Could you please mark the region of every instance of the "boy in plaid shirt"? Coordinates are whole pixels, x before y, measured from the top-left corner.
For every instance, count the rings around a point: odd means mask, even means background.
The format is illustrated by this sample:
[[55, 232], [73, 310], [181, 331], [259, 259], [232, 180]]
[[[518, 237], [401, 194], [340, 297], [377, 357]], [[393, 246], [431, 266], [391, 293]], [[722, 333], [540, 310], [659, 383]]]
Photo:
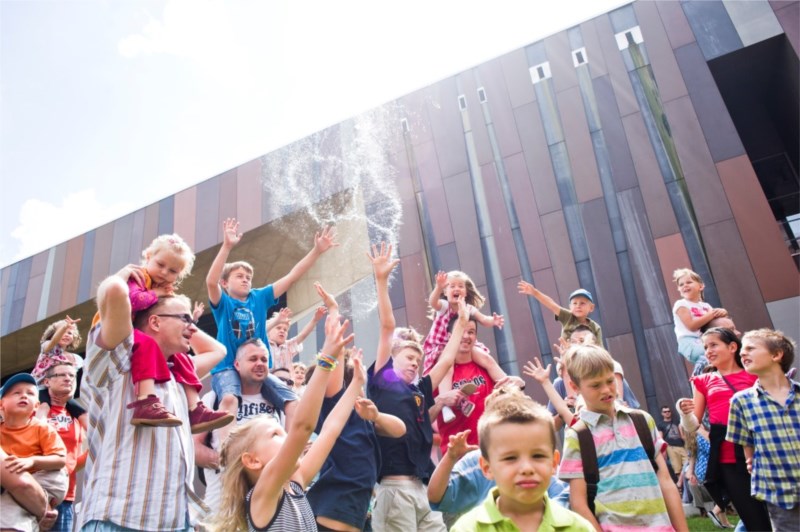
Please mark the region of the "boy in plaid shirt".
[[750, 374], [757, 375], [758, 379], [753, 387], [737, 393], [732, 397], [726, 439], [730, 442], [744, 446], [748, 470], [752, 475], [751, 494], [754, 498], [766, 502], [773, 530], [795, 530], [800, 520], [800, 438], [800, 383], [787, 378], [785, 374], [791, 367], [794, 359], [794, 342], [781, 332], [768, 329], [759, 329], [745, 334], [742, 340], [741, 358], [744, 369]]

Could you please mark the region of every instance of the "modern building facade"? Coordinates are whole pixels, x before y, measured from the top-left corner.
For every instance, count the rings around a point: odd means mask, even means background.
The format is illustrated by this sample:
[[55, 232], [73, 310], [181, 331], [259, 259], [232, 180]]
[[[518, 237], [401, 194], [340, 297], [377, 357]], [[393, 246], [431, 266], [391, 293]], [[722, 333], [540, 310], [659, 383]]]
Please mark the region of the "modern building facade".
[[[185, 289], [194, 298], [204, 298], [202, 280], [221, 240], [220, 227], [224, 218], [239, 217], [253, 244], [241, 256], [276, 276], [262, 238], [294, 242], [291, 253], [301, 255], [315, 224], [362, 218], [353, 246], [381, 238], [395, 239], [401, 263], [390, 293], [398, 322], [427, 332], [426, 301], [435, 271], [458, 269], [469, 273], [488, 300], [487, 309], [506, 315], [505, 329], [478, 333], [509, 372], [518, 373], [522, 363], [536, 355], [548, 360], [560, 327], [543, 307], [516, 292], [517, 281], [524, 278], [566, 305], [568, 294], [580, 286], [593, 292], [608, 349], [623, 365], [635, 392], [653, 409], [688, 392], [686, 369], [676, 350], [671, 308], [678, 295], [671, 277], [677, 267], [691, 267], [706, 280], [705, 300], [728, 309], [741, 331], [766, 325], [800, 338], [798, 135], [800, 3], [796, 1], [637, 1], [443, 80], [357, 118], [241, 166], [2, 270], [2, 375], [32, 367], [45, 325], [67, 313], [91, 318], [96, 284], [125, 264], [138, 261], [140, 251], [157, 233], [178, 232], [198, 251], [194, 279]], [[353, 271], [333, 283], [343, 290], [341, 299], [357, 316], [355, 328], [363, 348], [373, 344], [376, 318], [364, 302], [372, 298], [370, 272], [339, 257], [319, 271]], [[293, 200], [275, 192], [290, 178], [296, 189]], [[356, 198], [343, 206], [317, 209], [343, 195]], [[298, 295], [300, 312], [313, 305]], [[308, 217], [308, 221], [285, 223], [286, 217]], [[307, 216], [308, 205], [326, 216]]]

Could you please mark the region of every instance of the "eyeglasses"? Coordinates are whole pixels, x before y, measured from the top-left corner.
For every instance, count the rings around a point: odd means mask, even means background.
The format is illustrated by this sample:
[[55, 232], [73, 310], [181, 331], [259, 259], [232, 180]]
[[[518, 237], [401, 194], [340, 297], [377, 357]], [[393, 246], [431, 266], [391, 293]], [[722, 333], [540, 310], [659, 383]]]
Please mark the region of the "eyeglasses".
[[56, 373], [51, 375], [47, 378], [65, 378], [74, 379], [76, 378], [76, 374], [66, 373]]
[[163, 317], [169, 317], [178, 319], [184, 322], [187, 326], [196, 325], [195, 321], [191, 315], [187, 313], [181, 314], [156, 314], [156, 316]]

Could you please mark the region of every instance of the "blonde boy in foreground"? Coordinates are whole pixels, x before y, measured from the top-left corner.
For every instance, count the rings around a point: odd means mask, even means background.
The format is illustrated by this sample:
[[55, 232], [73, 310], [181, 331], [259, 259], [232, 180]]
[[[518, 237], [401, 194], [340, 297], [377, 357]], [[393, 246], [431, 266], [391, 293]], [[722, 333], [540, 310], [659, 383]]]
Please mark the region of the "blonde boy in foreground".
[[[565, 432], [564, 455], [559, 472], [559, 479], [570, 482], [570, 507], [591, 522], [597, 530], [617, 530], [623, 527], [627, 530], [670, 531], [689, 531], [677, 488], [670, 478], [664, 458], [659, 450], [663, 442], [658, 439], [655, 422], [649, 414], [644, 414], [656, 449], [655, 460], [658, 471], [654, 471], [630, 415], [631, 410], [616, 402], [616, 383], [613, 358], [600, 346], [584, 344], [571, 351], [564, 362], [571, 380], [568, 385], [581, 395], [586, 405], [579, 414], [580, 421]], [[576, 428], [581, 422], [588, 427], [595, 445], [600, 477], [594, 502], [595, 512], [590, 511], [587, 496], [587, 486]]]
[[556, 437], [551, 415], [544, 407], [535, 403], [515, 387], [506, 387], [495, 391], [486, 399], [486, 409], [478, 424], [481, 455], [480, 466], [485, 476], [497, 483], [483, 503], [460, 518], [450, 532], [494, 531], [505, 532], [526, 530], [551, 531], [563, 530], [578, 531], [592, 531], [592, 525], [579, 515], [551, 502], [547, 496], [547, 490], [559, 460], [559, 454], [555, 447]]

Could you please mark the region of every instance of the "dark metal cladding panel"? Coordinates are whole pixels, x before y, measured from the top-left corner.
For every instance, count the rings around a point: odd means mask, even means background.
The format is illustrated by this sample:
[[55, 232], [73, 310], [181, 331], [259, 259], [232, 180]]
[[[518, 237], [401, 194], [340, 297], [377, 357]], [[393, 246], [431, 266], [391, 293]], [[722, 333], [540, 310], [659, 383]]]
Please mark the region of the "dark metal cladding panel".
[[538, 211], [543, 214], [560, 210], [561, 206], [557, 187], [538, 107], [536, 103], [530, 103], [515, 110], [516, 121], [521, 141]]
[[722, 1], [716, 0], [706, 0], [704, 1], [694, 1], [680, 2], [682, 7], [705, 59], [709, 60], [742, 48], [742, 42], [728, 14]]
[[656, 2], [635, 2], [633, 6], [637, 16], [647, 52], [659, 90], [662, 100], [667, 101], [687, 94], [687, 89], [678, 66], [672, 47], [670, 43], [662, 20], [659, 14]]
[[503, 75], [502, 65], [499, 59], [495, 59], [477, 67], [478, 74], [483, 88], [486, 99], [484, 106], [488, 106], [490, 118], [493, 125], [499, 150], [502, 157], [518, 153], [522, 150], [516, 127], [513, 110]]
[[595, 78], [593, 85], [602, 130], [612, 170], [612, 179], [616, 191], [624, 190], [638, 185], [636, 173], [622, 121], [618, 111], [611, 84], [607, 76]]

